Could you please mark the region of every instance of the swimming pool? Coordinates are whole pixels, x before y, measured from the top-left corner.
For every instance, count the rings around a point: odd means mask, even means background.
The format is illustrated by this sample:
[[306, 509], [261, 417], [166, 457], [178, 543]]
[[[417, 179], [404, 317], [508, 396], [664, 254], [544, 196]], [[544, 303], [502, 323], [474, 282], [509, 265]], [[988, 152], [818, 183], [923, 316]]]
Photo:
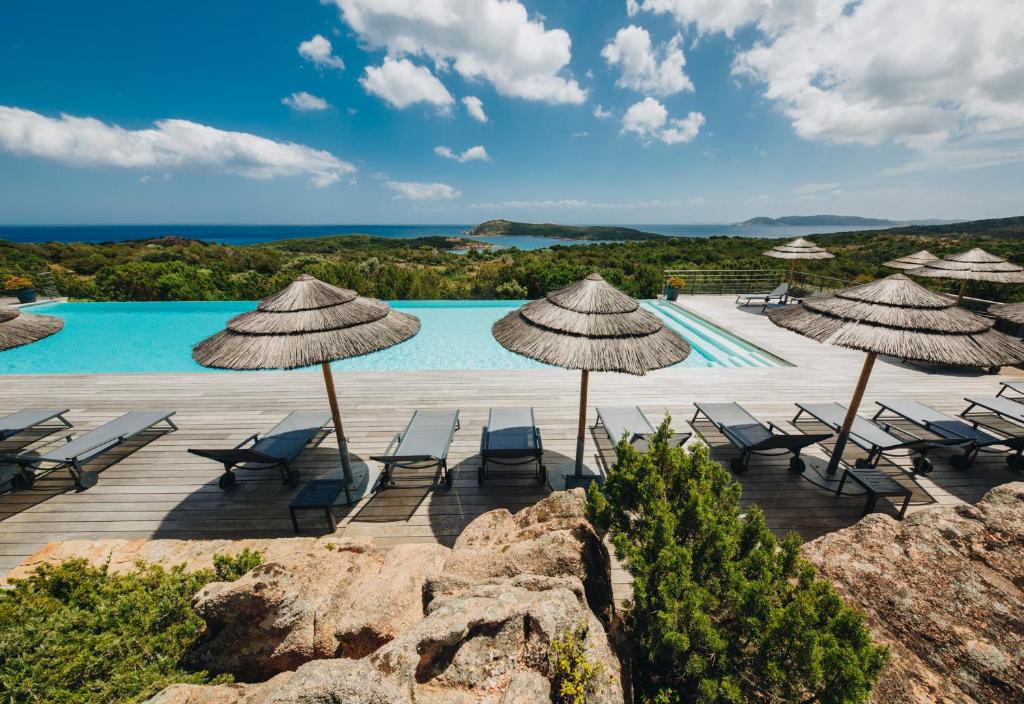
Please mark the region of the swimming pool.
[[[222, 302], [72, 303], [49, 304], [31, 307], [27, 312], [56, 315], [65, 318], [63, 331], [28, 346], [0, 352], [0, 374], [124, 373], [129, 372], [211, 372], [191, 359], [191, 345], [223, 328], [228, 318], [256, 307], [253, 301]], [[421, 321], [421, 332], [404, 343], [375, 354], [334, 363], [335, 370], [352, 370], [539, 369], [547, 366], [504, 350], [491, 336], [491, 324], [524, 301], [397, 301], [389, 303], [395, 308], [417, 316]], [[780, 366], [785, 363], [699, 318], [663, 302], [646, 301], [642, 303], [689, 340], [693, 351], [678, 367], [735, 367]]]

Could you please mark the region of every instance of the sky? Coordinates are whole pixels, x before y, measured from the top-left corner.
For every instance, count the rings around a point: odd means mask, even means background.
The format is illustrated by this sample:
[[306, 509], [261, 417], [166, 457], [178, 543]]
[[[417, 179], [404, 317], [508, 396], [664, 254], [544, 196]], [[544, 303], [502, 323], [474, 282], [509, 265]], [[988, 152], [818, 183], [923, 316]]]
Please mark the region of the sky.
[[754, 216], [829, 213], [900, 219], [972, 219], [1023, 214], [1024, 203], [1024, 0], [239, 0], [161, 3], [6, 0], [0, 4], [0, 224], [228, 223], [301, 224], [473, 223], [492, 218], [569, 223], [721, 223]]

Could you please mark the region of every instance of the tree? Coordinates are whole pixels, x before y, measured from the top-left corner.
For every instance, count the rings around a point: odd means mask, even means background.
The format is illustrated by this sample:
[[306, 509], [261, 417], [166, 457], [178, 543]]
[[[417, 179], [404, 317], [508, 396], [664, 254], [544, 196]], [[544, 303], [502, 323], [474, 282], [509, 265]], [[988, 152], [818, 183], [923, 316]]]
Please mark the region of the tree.
[[718, 703], [760, 701], [838, 704], [864, 701], [889, 657], [886, 649], [872, 644], [861, 612], [845, 604], [829, 583], [817, 578], [814, 568], [800, 556], [800, 538], [793, 534], [780, 541], [771, 533], [759, 508], [740, 506], [741, 488], [701, 445], [691, 451], [668, 446], [671, 419], [666, 419], [655, 435], [649, 451], [642, 455], [624, 441], [617, 448], [617, 461], [602, 488], [592, 484], [588, 496], [588, 515], [598, 528], [609, 533], [617, 555], [633, 577], [634, 595], [625, 618], [633, 640], [633, 678], [637, 701], [664, 704], [680, 702]]

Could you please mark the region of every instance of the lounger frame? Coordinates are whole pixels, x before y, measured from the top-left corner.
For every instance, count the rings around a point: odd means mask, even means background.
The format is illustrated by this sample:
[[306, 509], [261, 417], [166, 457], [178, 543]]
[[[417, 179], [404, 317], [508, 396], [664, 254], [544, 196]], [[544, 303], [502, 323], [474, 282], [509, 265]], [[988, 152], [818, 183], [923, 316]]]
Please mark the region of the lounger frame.
[[[735, 305], [746, 307], [756, 305], [761, 305], [762, 309], [775, 300], [784, 303], [789, 297], [791, 290], [791, 286], [787, 283], [782, 283], [769, 292], [762, 292], [739, 294], [735, 301]], [[775, 292], [781, 289], [781, 293]]]
[[[19, 434], [32, 429], [44, 427], [45, 423], [54, 420], [60, 421], [62, 429], [70, 429], [74, 425], [64, 417], [69, 412], [69, 408], [60, 410], [54, 409], [49, 411], [35, 411], [49, 414], [45, 417], [40, 417], [40, 419], [30, 424], [24, 424], [17, 428], [10, 428], [6, 430], [0, 430], [0, 442], [5, 441]], [[23, 412], [30, 412], [36, 409], [27, 409], [24, 411], [16, 412], [0, 419], [3, 420], [17, 415]]]
[[546, 481], [547, 471], [543, 461], [544, 450], [540, 430], [535, 421], [534, 409], [529, 407], [530, 425], [536, 445], [535, 449], [497, 449], [489, 447], [491, 418], [489, 413], [488, 425], [482, 427], [480, 449], [481, 465], [478, 471], [478, 484], [482, 485], [487, 477], [487, 464], [495, 464], [503, 466], [519, 466], [536, 463], [536, 479], [542, 483]]
[[415, 410], [404, 431], [395, 434], [384, 455], [373, 456], [369, 459], [383, 463], [383, 471], [372, 489], [374, 493], [394, 485], [392, 473], [395, 468], [420, 469], [435, 466], [441, 478], [451, 488], [454, 480], [453, 473], [448, 469], [447, 457], [454, 434], [460, 429], [459, 411], [455, 410], [453, 423], [448, 436], [444, 451], [439, 457], [427, 455], [398, 455], [392, 454], [401, 444], [402, 440], [408, 433], [420, 411]]
[[[656, 426], [650, 421], [640, 407], [636, 406], [636, 410], [648, 427], [645, 432], [634, 432], [632, 436], [626, 438], [628, 443], [640, 452], [645, 452], [647, 448], [647, 439], [657, 431]], [[612, 444], [617, 446], [622, 438], [613, 436], [605, 421], [602, 412], [602, 407], [597, 407], [597, 420], [593, 427], [595, 430], [601, 428]], [[692, 437], [692, 431], [674, 432], [669, 442], [672, 446], [681, 447]]]

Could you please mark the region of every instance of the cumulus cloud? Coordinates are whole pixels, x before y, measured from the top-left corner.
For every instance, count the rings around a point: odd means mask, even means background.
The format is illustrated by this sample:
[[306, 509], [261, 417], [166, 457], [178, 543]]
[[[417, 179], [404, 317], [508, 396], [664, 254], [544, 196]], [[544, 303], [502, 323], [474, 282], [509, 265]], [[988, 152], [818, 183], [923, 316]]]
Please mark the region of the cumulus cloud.
[[389, 180], [384, 182], [385, 186], [397, 192], [396, 199], [421, 200], [433, 200], [440, 199], [449, 200], [457, 198], [461, 195], [460, 191], [447, 184], [436, 182], [406, 182]]
[[696, 137], [705, 121], [703, 114], [691, 111], [686, 118], [678, 119], [669, 118], [667, 109], [657, 100], [649, 96], [629, 107], [622, 119], [623, 131], [632, 133], [646, 141], [659, 140], [667, 144], [685, 143], [691, 141]]
[[751, 46], [738, 48], [732, 72], [762, 85], [764, 97], [775, 103], [789, 119], [796, 133], [803, 138], [837, 143], [877, 144], [892, 141], [925, 151], [951, 141], [1024, 126], [1024, 51], [1018, 38], [1024, 35], [1024, 3], [1001, 0], [974, 0], [960, 3], [929, 0], [792, 0], [772, 3], [761, 0], [631, 0], [630, 12], [671, 13], [680, 23], [704, 33], [721, 32], [731, 36], [743, 26], [755, 26], [760, 36]]
[[242, 132], [227, 131], [181, 119], [157, 121], [151, 129], [130, 130], [89, 117], [78, 117], [62, 114], [58, 119], [15, 107], [0, 106], [0, 149], [17, 155], [40, 158], [76, 166], [146, 169], [190, 169], [236, 174], [256, 180], [307, 174], [313, 187], [324, 187], [357, 170], [353, 165], [325, 151], [294, 143], [277, 141]]
[[320, 34], [316, 34], [311, 39], [301, 42], [298, 47], [298, 53], [304, 58], [319, 67], [340, 70], [344, 70], [344, 61], [339, 57], [334, 55], [331, 42]]
[[330, 107], [326, 100], [304, 91], [299, 91], [283, 98], [281, 103], [301, 112], [320, 111], [325, 110]]
[[578, 104], [585, 101], [586, 93], [575, 80], [565, 75], [571, 56], [571, 37], [562, 29], [546, 29], [543, 20], [537, 17], [531, 19], [525, 7], [517, 0], [345, 0], [323, 0], [337, 5], [345, 22], [370, 46], [385, 48], [391, 57], [410, 55], [428, 57], [440, 72], [451, 68], [465, 79], [488, 81], [501, 95], [544, 102]]
[[600, 120], [604, 120], [612, 118], [613, 114], [611, 110], [606, 110], [599, 104], [594, 108], [593, 113], [594, 117]]
[[366, 91], [379, 97], [394, 107], [402, 109], [416, 103], [427, 103], [435, 106], [443, 112], [449, 111], [454, 99], [442, 83], [425, 67], [416, 65], [407, 59], [394, 59], [386, 56], [383, 63], [380, 67], [367, 66], [360, 82]]
[[652, 43], [649, 33], [641, 27], [631, 25], [620, 29], [602, 50], [601, 55], [609, 65], [620, 69], [621, 74], [615, 85], [645, 93], [666, 96], [685, 91], [693, 91], [694, 87], [684, 70], [686, 61], [681, 45], [682, 37], [677, 34], [665, 45], [656, 48]]
[[464, 163], [468, 161], [490, 161], [490, 157], [483, 145], [479, 145], [468, 148], [461, 153], [456, 153], [447, 146], [439, 145], [433, 150], [436, 154], [445, 158]]
[[462, 100], [468, 114], [474, 119], [482, 123], [486, 123], [488, 119], [484, 111], [482, 102], [480, 98], [473, 96], [465, 96]]

